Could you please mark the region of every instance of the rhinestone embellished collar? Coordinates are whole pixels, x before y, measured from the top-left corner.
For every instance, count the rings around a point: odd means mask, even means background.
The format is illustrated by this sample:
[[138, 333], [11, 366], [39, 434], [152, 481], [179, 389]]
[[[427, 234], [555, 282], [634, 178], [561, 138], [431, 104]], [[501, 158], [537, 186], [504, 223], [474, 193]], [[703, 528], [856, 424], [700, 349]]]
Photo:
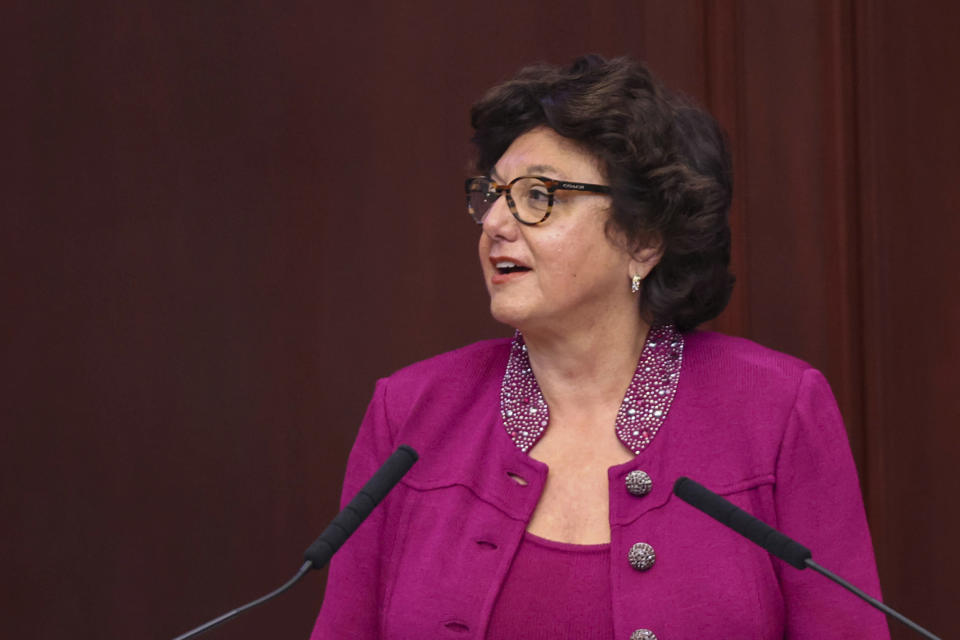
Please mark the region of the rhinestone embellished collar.
[[[620, 441], [636, 455], [643, 451], [651, 442], [665, 419], [675, 394], [679, 379], [684, 343], [683, 336], [671, 325], [651, 327], [640, 356], [636, 370], [619, 409], [615, 423], [615, 430]], [[513, 340], [500, 394], [501, 415], [508, 434], [521, 451], [528, 452], [542, 436], [549, 423], [549, 409], [533, 373], [523, 336], [518, 331]]]

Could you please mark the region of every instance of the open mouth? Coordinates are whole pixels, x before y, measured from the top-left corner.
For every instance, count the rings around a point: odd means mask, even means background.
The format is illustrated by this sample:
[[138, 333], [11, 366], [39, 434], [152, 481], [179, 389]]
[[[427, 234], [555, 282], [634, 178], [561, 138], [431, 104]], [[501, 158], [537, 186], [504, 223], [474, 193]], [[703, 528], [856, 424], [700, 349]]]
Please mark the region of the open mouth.
[[531, 268], [508, 261], [497, 261], [494, 265], [499, 274], [504, 274], [529, 271], [531, 270]]

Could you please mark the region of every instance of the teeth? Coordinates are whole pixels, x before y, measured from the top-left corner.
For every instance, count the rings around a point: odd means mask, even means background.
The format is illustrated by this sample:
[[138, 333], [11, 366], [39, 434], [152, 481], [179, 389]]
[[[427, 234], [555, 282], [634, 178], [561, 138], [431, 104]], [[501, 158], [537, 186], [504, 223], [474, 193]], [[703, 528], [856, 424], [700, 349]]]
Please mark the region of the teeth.
[[512, 262], [508, 261], [500, 261], [494, 264], [497, 269], [504, 269], [517, 267], [518, 265]]

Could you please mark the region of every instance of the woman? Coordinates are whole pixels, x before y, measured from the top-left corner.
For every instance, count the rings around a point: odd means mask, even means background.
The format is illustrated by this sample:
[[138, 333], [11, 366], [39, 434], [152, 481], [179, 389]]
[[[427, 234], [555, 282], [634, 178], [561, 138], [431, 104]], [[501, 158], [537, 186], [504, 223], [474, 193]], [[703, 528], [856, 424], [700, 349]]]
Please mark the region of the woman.
[[467, 181], [468, 212], [482, 227], [478, 250], [494, 318], [518, 329], [515, 339], [484, 341], [414, 365], [379, 382], [350, 458], [343, 496], [348, 500], [401, 441], [420, 451], [421, 460], [335, 557], [313, 639], [328, 638], [739, 638], [883, 638], [888, 634], [882, 615], [816, 575], [795, 570], [670, 495], [672, 483], [686, 474], [815, 550], [817, 560], [876, 595], [879, 588], [855, 471], [838, 411], [824, 377], [804, 363], [743, 340], [693, 330], [720, 312], [729, 298], [729, 159], [719, 129], [711, 117], [667, 93], [640, 64], [589, 56], [567, 69], [532, 67], [488, 93], [472, 110], [479, 177]]

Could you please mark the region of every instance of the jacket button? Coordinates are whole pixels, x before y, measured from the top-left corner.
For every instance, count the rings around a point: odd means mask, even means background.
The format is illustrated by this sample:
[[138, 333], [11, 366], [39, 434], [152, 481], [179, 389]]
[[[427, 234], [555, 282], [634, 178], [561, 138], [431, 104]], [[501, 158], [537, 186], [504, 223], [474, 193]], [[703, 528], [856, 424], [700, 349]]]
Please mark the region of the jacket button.
[[645, 571], [650, 569], [654, 564], [656, 559], [656, 555], [652, 546], [643, 542], [638, 542], [631, 547], [628, 556], [629, 562], [633, 568], [639, 571]]
[[657, 640], [657, 636], [651, 631], [647, 629], [637, 629], [630, 635], [630, 640]]
[[652, 485], [652, 481], [650, 477], [645, 471], [639, 470], [634, 470], [627, 474], [625, 478], [626, 487], [629, 493], [638, 497], [646, 495], [651, 491]]

